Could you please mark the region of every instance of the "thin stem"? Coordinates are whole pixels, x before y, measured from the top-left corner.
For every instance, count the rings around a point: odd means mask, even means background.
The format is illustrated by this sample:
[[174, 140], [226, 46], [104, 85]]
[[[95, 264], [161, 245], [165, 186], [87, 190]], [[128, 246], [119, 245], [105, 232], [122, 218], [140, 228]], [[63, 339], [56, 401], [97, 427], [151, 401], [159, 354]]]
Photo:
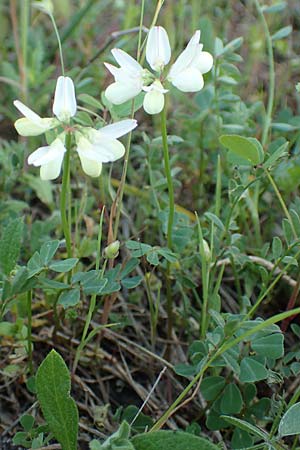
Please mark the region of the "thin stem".
[[296, 308], [296, 309], [286, 312], [278, 314], [262, 322], [256, 326], [250, 329], [243, 333], [239, 336], [229, 341], [228, 342], [228, 338], [215, 352], [202, 367], [201, 369], [195, 376], [187, 386], [167, 410], [154, 425], [149, 432], [155, 431], [161, 428], [165, 423], [178, 408], [177, 407], [181, 403], [188, 393], [192, 388], [199, 380], [210, 366], [211, 366], [212, 362], [225, 352], [231, 348], [238, 344], [244, 340], [248, 337], [254, 334], [272, 324], [279, 322], [292, 315], [300, 314], [300, 308]]
[[209, 287], [209, 266], [207, 263], [207, 257], [205, 253], [204, 245], [203, 240], [203, 235], [199, 218], [197, 213], [195, 212], [196, 217], [197, 221], [198, 231], [198, 243], [199, 251], [201, 258], [202, 285], [202, 298], [203, 296], [201, 315], [200, 332], [201, 338], [205, 338], [206, 333], [208, 326], [208, 319]]
[[57, 38], [59, 49], [60, 58], [61, 64], [62, 75], [64, 76], [65, 75], [64, 62], [63, 56], [62, 47], [61, 41], [56, 23], [53, 15], [51, 14], [49, 14]]
[[137, 57], [137, 61], [139, 61], [141, 56], [142, 40], [142, 36], [143, 24], [144, 16], [145, 0], [142, 0], [141, 7], [140, 20], [139, 27], [138, 40]]
[[29, 18], [29, 0], [23, 0], [22, 4], [21, 13], [21, 36], [22, 58], [22, 89], [23, 95], [25, 102], [27, 99], [27, 63], [28, 47], [27, 49]]
[[163, 149], [164, 164], [165, 168], [165, 173], [167, 181], [169, 200], [169, 209], [167, 229], [167, 239], [168, 247], [172, 250], [172, 231], [174, 219], [174, 213], [175, 209], [174, 200], [174, 192], [171, 172], [169, 156], [168, 143], [167, 137], [166, 114], [166, 107], [165, 105], [161, 113], [161, 130]]
[[[82, 351], [89, 339], [89, 335], [87, 338], [87, 335], [92, 319], [96, 304], [97, 295], [93, 294], [90, 301], [88, 313], [86, 318], [82, 335], [80, 343], [76, 351], [73, 367], [73, 373], [75, 373], [80, 356]], [[96, 270], [99, 271], [100, 263], [101, 246], [102, 238], [103, 219], [104, 215], [105, 208], [103, 206], [100, 217], [97, 244], [97, 250], [98, 256], [96, 259]], [[105, 269], [107, 262], [105, 259], [99, 278], [102, 279], [104, 274]]]
[[[71, 239], [71, 229], [70, 231], [71, 225], [68, 219], [67, 206], [68, 193], [70, 188], [70, 162], [71, 140], [72, 136], [69, 132], [66, 136], [65, 146], [66, 144], [66, 153], [64, 159], [63, 171], [62, 186], [60, 202], [60, 207], [62, 224], [64, 236], [66, 241], [66, 245], [68, 258], [72, 256]], [[70, 203], [68, 206], [70, 209]]]
[[32, 351], [32, 290], [27, 291], [27, 343], [28, 359], [28, 363], [29, 371], [32, 376], [33, 372], [33, 368]]
[[268, 25], [260, 5], [259, 0], [254, 0], [254, 3], [263, 26], [264, 31], [265, 35], [268, 54], [269, 73], [268, 94], [268, 100], [266, 114], [263, 131], [262, 138], [262, 144], [264, 147], [268, 139], [268, 135], [271, 124], [273, 107], [274, 103], [275, 89], [275, 75], [274, 58], [273, 51], [272, 40]]
[[[132, 134], [131, 131], [128, 135], [127, 143], [125, 151], [123, 168], [120, 182], [118, 190], [112, 206], [111, 214], [114, 215], [115, 210], [116, 212], [115, 221], [114, 225], [113, 240], [117, 239], [119, 223], [120, 219], [122, 204], [123, 197], [124, 193], [126, 179], [129, 160], [129, 156], [131, 143], [131, 138]], [[133, 117], [134, 105], [134, 99], [132, 105], [132, 113], [131, 117]]]
[[276, 194], [282, 208], [290, 224], [295, 238], [297, 239], [298, 237], [291, 217], [283, 198], [273, 178], [267, 169], [266, 171], [265, 169], [265, 173], [273, 188]]
[[[163, 149], [164, 164], [165, 168], [165, 173], [167, 181], [169, 202], [169, 208], [167, 228], [167, 243], [168, 247], [172, 250], [173, 245], [172, 238], [172, 231], [174, 219], [174, 213], [175, 209], [174, 200], [174, 192], [171, 171], [170, 165], [168, 143], [167, 136], [166, 113], [166, 107], [165, 105], [161, 113], [161, 130]], [[167, 331], [167, 335], [169, 341], [172, 337], [173, 319], [173, 303], [171, 286], [170, 269], [170, 263], [167, 261], [166, 280], [167, 310], [168, 322]], [[167, 351], [169, 354], [169, 345]]]

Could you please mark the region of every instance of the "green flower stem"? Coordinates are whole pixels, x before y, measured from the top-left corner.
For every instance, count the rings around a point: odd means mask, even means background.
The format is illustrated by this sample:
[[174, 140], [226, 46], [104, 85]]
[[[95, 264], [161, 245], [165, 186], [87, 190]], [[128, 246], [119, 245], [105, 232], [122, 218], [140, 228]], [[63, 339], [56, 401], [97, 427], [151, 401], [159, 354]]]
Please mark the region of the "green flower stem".
[[26, 103], [27, 100], [27, 66], [28, 44], [28, 39], [29, 17], [30, 10], [29, 5], [29, 0], [23, 0], [22, 4], [21, 13], [21, 35], [22, 57], [22, 72], [21, 76], [22, 90], [23, 98]]
[[172, 231], [174, 219], [175, 204], [174, 203], [174, 192], [171, 172], [169, 156], [168, 144], [167, 137], [166, 114], [166, 107], [165, 105], [161, 113], [161, 130], [163, 149], [163, 154], [165, 170], [165, 173], [167, 181], [169, 200], [169, 210], [167, 228], [167, 242], [168, 246], [172, 251]]
[[33, 368], [32, 351], [32, 290], [27, 291], [27, 343], [28, 361], [28, 365], [29, 371], [32, 376], [33, 372]]
[[298, 237], [291, 217], [287, 207], [281, 194], [273, 178], [267, 169], [266, 171], [265, 169], [265, 173], [273, 188], [275, 192], [283, 210], [290, 224], [295, 238], [297, 239]]
[[[117, 239], [120, 218], [123, 198], [125, 186], [128, 167], [130, 149], [131, 143], [131, 139], [132, 133], [130, 132], [128, 136], [125, 152], [124, 159], [124, 163], [120, 182], [117, 193], [112, 206], [111, 210], [112, 218], [115, 213], [115, 220], [113, 234], [113, 240]], [[138, 40], [137, 57], [137, 61], [140, 61], [141, 56], [142, 40], [142, 32], [144, 16], [144, 6], [145, 0], [142, 0], [140, 19]], [[135, 117], [134, 116], [134, 99], [132, 102], [131, 114], [131, 118]]]
[[[86, 318], [82, 335], [80, 343], [77, 348], [73, 365], [73, 373], [75, 373], [80, 356], [83, 349], [87, 343], [91, 339], [90, 335], [87, 335], [92, 319], [95, 310], [96, 304], [97, 295], [93, 294], [90, 301], [88, 313]], [[97, 242], [97, 251], [96, 266], [96, 270], [99, 271], [100, 263], [101, 246], [102, 236], [103, 219], [104, 215], [105, 208], [102, 208], [99, 224], [99, 228]], [[100, 279], [103, 277], [107, 262], [105, 259], [100, 275]]]
[[[265, 119], [263, 128], [262, 137], [262, 145], [264, 148], [267, 142], [270, 128], [271, 124], [275, 93], [275, 74], [274, 59], [272, 41], [271, 35], [262, 9], [260, 5], [259, 0], [253, 0], [258, 14], [262, 24], [265, 36], [268, 55], [269, 74], [268, 93], [268, 99]], [[256, 240], [259, 245], [261, 242], [261, 236], [259, 220], [258, 207], [259, 196], [260, 188], [260, 183], [257, 183], [255, 188], [254, 203], [254, 221], [256, 236], [260, 238]]]
[[51, 14], [49, 14], [57, 39], [59, 48], [60, 59], [61, 63], [61, 69], [63, 77], [65, 75], [64, 62], [63, 56], [62, 47], [61, 41], [56, 23], [53, 15]]
[[66, 245], [68, 258], [72, 256], [71, 237], [71, 225], [68, 219], [69, 219], [68, 208], [72, 207], [71, 206], [68, 201], [68, 194], [70, 190], [70, 160], [71, 142], [72, 138], [71, 133], [67, 133], [66, 138], [65, 145], [67, 150], [64, 159], [63, 171], [62, 186], [60, 202], [60, 207], [62, 224], [64, 236], [66, 241]]
[[154, 425], [149, 432], [159, 430], [178, 408], [177, 408], [184, 399], [189, 392], [198, 382], [203, 376], [207, 369], [211, 366], [212, 362], [228, 350], [243, 341], [250, 336], [254, 334], [268, 326], [274, 324], [283, 320], [293, 315], [300, 314], [300, 307], [292, 310], [282, 313], [276, 315], [262, 322], [253, 328], [248, 330], [241, 335], [236, 338], [229, 340], [231, 338], [227, 338], [224, 342], [215, 352], [202, 367], [201, 369], [177, 398], [173, 403]]
[[[174, 192], [170, 165], [168, 144], [167, 135], [166, 112], [166, 106], [165, 104], [161, 114], [161, 130], [165, 171], [167, 181], [169, 202], [169, 208], [167, 228], [167, 245], [171, 251], [173, 246], [172, 237], [172, 231], [174, 219], [175, 206], [174, 199]], [[173, 319], [173, 303], [171, 286], [170, 269], [170, 263], [167, 261], [166, 280], [167, 310], [168, 322], [167, 331], [167, 335], [169, 341], [172, 337]]]
[[[113, 237], [112, 241], [116, 240], [117, 238], [121, 212], [123, 198], [125, 186], [128, 167], [130, 149], [131, 143], [131, 138], [132, 134], [131, 131], [128, 135], [124, 158], [124, 163], [120, 182], [118, 190], [111, 209], [113, 211], [111, 212], [114, 216], [114, 211], [116, 211], [114, 226]], [[134, 104], [134, 99], [132, 105], [132, 111], [131, 118], [133, 118]]]
[[259, 0], [253, 0], [263, 27], [266, 40], [267, 49], [268, 53], [269, 75], [268, 92], [268, 100], [266, 114], [263, 131], [262, 138], [262, 145], [265, 146], [268, 138], [269, 131], [271, 124], [273, 107], [274, 103], [275, 89], [275, 73], [274, 60], [272, 40], [268, 25], [260, 5]]
[[205, 252], [203, 241], [203, 235], [199, 218], [197, 213], [195, 212], [196, 217], [197, 221], [198, 231], [198, 243], [199, 251], [201, 258], [202, 285], [202, 298], [203, 296], [201, 315], [200, 330], [200, 334], [201, 338], [205, 338], [208, 326], [208, 322], [209, 296], [209, 287], [210, 269]]

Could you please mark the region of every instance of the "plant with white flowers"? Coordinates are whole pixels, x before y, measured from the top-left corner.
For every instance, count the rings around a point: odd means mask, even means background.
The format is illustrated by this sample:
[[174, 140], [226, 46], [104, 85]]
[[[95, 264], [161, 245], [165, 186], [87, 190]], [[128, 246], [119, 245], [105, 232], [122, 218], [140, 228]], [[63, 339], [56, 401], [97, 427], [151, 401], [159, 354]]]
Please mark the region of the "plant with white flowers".
[[105, 92], [106, 98], [113, 104], [119, 105], [135, 97], [144, 90], [146, 93], [143, 103], [144, 110], [150, 114], [158, 114], [164, 109], [164, 94], [169, 91], [162, 86], [166, 80], [183, 92], [195, 92], [200, 91], [204, 85], [203, 73], [204, 74], [210, 71], [213, 65], [213, 58], [211, 54], [202, 50], [203, 46], [200, 42], [200, 30], [197, 30], [190, 40], [186, 48], [179, 56], [170, 69], [165, 77], [163, 73], [166, 65], [170, 62], [171, 56], [171, 50], [168, 35], [165, 29], [160, 26], [155, 26], [149, 30], [146, 48], [146, 59], [151, 68], [155, 73], [143, 68], [137, 61], [121, 49], [113, 49], [112, 53], [120, 68], [106, 62], [105, 65], [115, 78], [115, 82], [108, 86]]
[[125, 147], [117, 139], [134, 129], [137, 125], [136, 120], [130, 119], [126, 119], [99, 129], [85, 127], [75, 124], [71, 126], [70, 122], [71, 118], [75, 116], [77, 109], [77, 105], [74, 86], [72, 79], [68, 77], [60, 76], [57, 80], [54, 98], [53, 108], [53, 112], [56, 117], [50, 118], [42, 118], [28, 107], [18, 100], [14, 100], [14, 104], [24, 117], [19, 119], [15, 122], [15, 127], [18, 133], [22, 136], [36, 136], [44, 133], [52, 129], [58, 129], [63, 126], [64, 132], [58, 132], [51, 145], [40, 147], [28, 157], [28, 163], [40, 168], [40, 175], [43, 180], [51, 180], [56, 178], [60, 175], [62, 163], [66, 152], [66, 137], [68, 133], [75, 133], [76, 149], [80, 159], [83, 171], [88, 175], [92, 177], [96, 177], [100, 175], [102, 168], [102, 163], [112, 162], [122, 157], [125, 152]]

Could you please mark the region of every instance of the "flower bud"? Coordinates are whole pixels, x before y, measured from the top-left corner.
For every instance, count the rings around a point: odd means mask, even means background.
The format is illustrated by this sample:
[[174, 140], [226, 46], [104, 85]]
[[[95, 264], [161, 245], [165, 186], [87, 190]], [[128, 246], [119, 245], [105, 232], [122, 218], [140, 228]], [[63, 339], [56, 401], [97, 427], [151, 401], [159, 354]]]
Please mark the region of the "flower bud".
[[205, 261], [208, 263], [210, 263], [212, 255], [211, 256], [211, 251], [208, 242], [204, 239], [202, 239], [203, 250], [204, 252]]
[[74, 83], [70, 77], [60, 76], [57, 80], [54, 99], [53, 108], [53, 112], [60, 121], [64, 122], [68, 122], [76, 113], [77, 106], [76, 101]]
[[104, 254], [105, 258], [110, 259], [115, 259], [118, 255], [119, 253], [120, 243], [118, 239], [107, 246], [104, 250]]
[[43, 0], [39, 1], [36, 1], [32, 2], [32, 6], [37, 9], [47, 14], [52, 15], [53, 13], [53, 4], [51, 0]]

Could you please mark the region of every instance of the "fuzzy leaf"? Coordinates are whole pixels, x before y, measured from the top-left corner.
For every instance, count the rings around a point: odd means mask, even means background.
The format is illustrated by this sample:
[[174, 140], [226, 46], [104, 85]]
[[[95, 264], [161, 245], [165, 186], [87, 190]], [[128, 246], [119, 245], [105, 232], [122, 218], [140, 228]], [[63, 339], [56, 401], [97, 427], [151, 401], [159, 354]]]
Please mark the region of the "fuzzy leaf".
[[61, 444], [62, 450], [77, 450], [78, 419], [78, 412], [76, 404], [70, 395], [71, 384], [69, 371], [62, 357], [53, 349], [42, 362], [37, 371], [36, 380], [37, 397], [39, 402], [45, 419], [50, 429], [57, 441]]
[[136, 450], [156, 450], [160, 449], [169, 450], [216, 450], [219, 448], [208, 440], [185, 432], [179, 431], [168, 431], [162, 430], [158, 431], [149, 433], [145, 433], [134, 436], [131, 440]]
[[9, 274], [14, 268], [18, 259], [20, 251], [22, 237], [23, 231], [23, 223], [22, 219], [17, 218], [8, 223], [3, 232], [0, 242], [0, 266], [5, 275], [9, 275]]

